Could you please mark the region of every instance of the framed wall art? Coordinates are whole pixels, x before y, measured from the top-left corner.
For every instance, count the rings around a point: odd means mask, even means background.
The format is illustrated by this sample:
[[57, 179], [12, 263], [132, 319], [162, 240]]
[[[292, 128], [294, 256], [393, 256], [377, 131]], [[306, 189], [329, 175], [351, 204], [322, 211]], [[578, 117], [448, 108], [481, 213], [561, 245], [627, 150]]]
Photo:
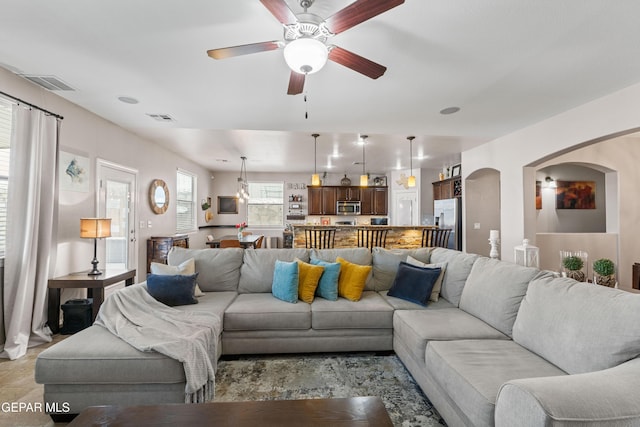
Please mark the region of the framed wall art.
[[536, 181], [535, 196], [535, 201], [536, 209], [538, 210], [542, 209], [542, 200], [541, 185], [541, 181]]
[[566, 181], [556, 180], [556, 209], [596, 209], [595, 196], [596, 186], [594, 181]]
[[218, 214], [238, 214], [238, 201], [237, 197], [231, 196], [218, 196], [217, 198], [218, 202], [218, 206], [217, 211]]
[[461, 176], [461, 164], [457, 164], [457, 165], [452, 166], [451, 173], [451, 177]]
[[90, 167], [89, 158], [81, 155], [61, 150], [59, 153], [59, 170], [58, 175], [60, 190], [63, 191], [90, 192]]

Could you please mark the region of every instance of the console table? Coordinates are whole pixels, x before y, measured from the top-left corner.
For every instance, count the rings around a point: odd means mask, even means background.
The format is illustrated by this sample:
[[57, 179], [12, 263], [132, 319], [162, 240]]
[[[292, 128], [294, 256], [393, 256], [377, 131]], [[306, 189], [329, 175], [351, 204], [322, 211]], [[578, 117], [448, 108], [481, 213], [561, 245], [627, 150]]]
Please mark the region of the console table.
[[136, 269], [126, 270], [111, 270], [105, 269], [101, 275], [93, 276], [88, 275], [87, 271], [72, 273], [68, 275], [55, 278], [48, 280], [48, 325], [53, 333], [58, 333], [59, 329], [60, 301], [61, 288], [86, 288], [88, 293], [88, 298], [93, 298], [92, 307], [92, 321], [94, 320], [104, 299], [104, 291], [105, 287], [125, 280], [125, 287], [133, 284], [136, 273]]

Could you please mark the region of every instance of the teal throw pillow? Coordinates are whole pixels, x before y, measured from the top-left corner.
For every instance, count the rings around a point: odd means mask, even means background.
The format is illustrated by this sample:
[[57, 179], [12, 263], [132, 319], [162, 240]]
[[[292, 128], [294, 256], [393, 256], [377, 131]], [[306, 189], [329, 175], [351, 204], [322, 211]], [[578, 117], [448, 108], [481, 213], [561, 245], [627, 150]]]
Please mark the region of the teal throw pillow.
[[175, 306], [193, 304], [199, 303], [194, 294], [198, 273], [190, 275], [167, 275], [149, 274], [147, 277], [147, 287], [148, 293], [161, 303], [170, 306]]
[[332, 263], [313, 258], [310, 261], [311, 264], [323, 266], [324, 270], [316, 289], [316, 295], [328, 300], [334, 301], [338, 301], [338, 282], [341, 264], [337, 262]]
[[276, 260], [275, 265], [272, 287], [272, 292], [273, 296], [281, 300], [292, 303], [296, 303], [298, 300], [298, 284], [299, 278], [298, 263], [295, 261], [291, 262], [287, 262]]
[[405, 262], [400, 262], [393, 284], [387, 295], [402, 299], [424, 306], [426, 306], [435, 283], [438, 279], [441, 272], [441, 268], [425, 268], [412, 265]]

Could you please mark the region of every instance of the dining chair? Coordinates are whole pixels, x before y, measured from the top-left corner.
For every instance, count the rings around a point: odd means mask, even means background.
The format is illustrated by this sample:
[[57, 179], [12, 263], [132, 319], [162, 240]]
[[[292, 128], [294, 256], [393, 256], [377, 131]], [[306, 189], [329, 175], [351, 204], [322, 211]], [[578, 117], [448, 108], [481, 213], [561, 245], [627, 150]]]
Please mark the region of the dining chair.
[[310, 228], [305, 230], [305, 248], [330, 249], [334, 248], [335, 236], [336, 228]]
[[242, 247], [240, 243], [237, 239], [224, 239], [226, 240], [221, 240], [219, 244], [219, 248], [240, 248]]
[[261, 235], [256, 241], [254, 245], [255, 250], [256, 249], [261, 248], [263, 243], [264, 237], [264, 235]]
[[386, 243], [387, 233], [391, 230], [387, 228], [368, 228], [362, 227], [357, 229], [357, 243], [358, 247], [365, 247], [371, 250], [375, 247], [386, 247]]
[[452, 230], [453, 229], [428, 228], [424, 228], [422, 234], [422, 238], [421, 247], [439, 247], [448, 248], [449, 236]]

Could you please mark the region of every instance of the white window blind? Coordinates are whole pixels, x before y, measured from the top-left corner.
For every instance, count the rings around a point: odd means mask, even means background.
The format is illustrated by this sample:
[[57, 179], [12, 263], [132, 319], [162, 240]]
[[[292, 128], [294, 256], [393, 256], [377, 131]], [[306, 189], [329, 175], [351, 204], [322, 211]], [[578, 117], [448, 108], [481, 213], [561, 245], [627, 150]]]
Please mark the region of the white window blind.
[[284, 226], [284, 182], [248, 182], [249, 200], [247, 206], [247, 213], [248, 225], [252, 227], [264, 226], [269, 227]]
[[6, 245], [7, 204], [10, 151], [11, 130], [12, 122], [12, 107], [10, 103], [0, 99], [0, 258], [4, 258]]
[[176, 208], [177, 232], [188, 232], [196, 230], [196, 207], [195, 201], [197, 177], [193, 174], [184, 170], [178, 169], [177, 174]]

